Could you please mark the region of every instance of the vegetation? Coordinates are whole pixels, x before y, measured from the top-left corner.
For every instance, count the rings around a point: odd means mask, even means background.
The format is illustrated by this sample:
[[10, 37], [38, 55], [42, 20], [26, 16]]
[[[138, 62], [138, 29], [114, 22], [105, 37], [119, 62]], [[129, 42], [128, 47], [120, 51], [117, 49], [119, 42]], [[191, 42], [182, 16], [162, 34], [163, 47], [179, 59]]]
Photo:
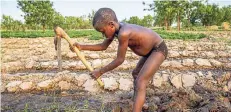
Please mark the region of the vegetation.
[[219, 7], [218, 5], [214, 4], [208, 4], [208, 0], [204, 1], [184, 1], [180, 0], [176, 1], [172, 1], [166, 0], [168, 1], [154, 1], [154, 2], [150, 4], [146, 4], [144, 1], [143, 4], [149, 7], [143, 10], [154, 11], [155, 14], [154, 19], [154, 25], [161, 26], [165, 26], [165, 29], [169, 30], [169, 26], [170, 26], [175, 22], [177, 22], [178, 29], [179, 31], [182, 22], [182, 26], [186, 27], [199, 26], [210, 26], [215, 25], [220, 26], [223, 22], [227, 22], [231, 23], [231, 5], [227, 6]]
[[[51, 30], [46, 30], [45, 32], [41, 31], [24, 31], [2, 31], [1, 33], [3, 38], [17, 37], [24, 38], [28, 38], [45, 37], [52, 37], [54, 36], [54, 32]], [[202, 34], [193, 34], [187, 33], [175, 32], [175, 33], [163, 31], [161, 30], [155, 30], [160, 36], [166, 39], [185, 39], [183, 40], [192, 39], [198, 39], [206, 37], [206, 35]], [[66, 32], [68, 33], [68, 35], [73, 38], [84, 37], [86, 37], [92, 40], [94, 40], [103, 39], [102, 34], [94, 30], [70, 30]]]

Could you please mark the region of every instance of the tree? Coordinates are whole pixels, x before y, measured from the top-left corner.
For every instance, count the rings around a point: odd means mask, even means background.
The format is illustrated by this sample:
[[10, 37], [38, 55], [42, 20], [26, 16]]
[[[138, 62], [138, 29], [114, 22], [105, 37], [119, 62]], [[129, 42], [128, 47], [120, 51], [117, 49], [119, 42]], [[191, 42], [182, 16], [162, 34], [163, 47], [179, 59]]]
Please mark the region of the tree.
[[142, 26], [149, 27], [151, 27], [153, 24], [153, 17], [150, 15], [146, 15], [148, 16], [144, 16], [144, 17], [141, 21]]
[[171, 25], [173, 21], [176, 14], [175, 12], [174, 14], [175, 9], [174, 6], [174, 2], [176, 1], [154, 1], [154, 3], [150, 4], [145, 4], [147, 3], [143, 2], [143, 5], [147, 5], [150, 7], [143, 10], [154, 11], [155, 19], [155, 23], [162, 25], [162, 23], [164, 23], [167, 30], [169, 29], [169, 25]]
[[12, 24], [14, 20], [13, 19], [11, 16], [7, 16], [3, 14], [2, 16], [1, 25], [2, 23], [2, 28], [8, 30], [12, 30], [12, 28], [13, 24]]
[[130, 19], [128, 21], [128, 23], [133, 24], [141, 25], [141, 19], [140, 21], [139, 17], [135, 16], [134, 16], [130, 17]]
[[51, 24], [49, 23], [53, 21], [54, 13], [54, 9], [52, 8], [53, 4], [52, 2], [48, 1], [17, 1], [18, 7], [19, 8], [25, 13], [24, 18], [26, 22], [26, 24], [37, 24], [42, 25], [43, 29], [43, 31], [45, 31], [46, 25]]

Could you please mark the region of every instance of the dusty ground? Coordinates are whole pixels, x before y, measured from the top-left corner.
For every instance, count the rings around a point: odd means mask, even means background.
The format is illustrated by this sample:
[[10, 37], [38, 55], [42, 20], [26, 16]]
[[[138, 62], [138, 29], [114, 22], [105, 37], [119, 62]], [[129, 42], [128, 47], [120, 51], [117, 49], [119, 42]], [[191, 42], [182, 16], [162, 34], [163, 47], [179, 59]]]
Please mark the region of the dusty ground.
[[[169, 49], [169, 57], [161, 67], [157, 74], [168, 74], [168, 80], [164, 82], [158, 87], [152, 83], [148, 86], [146, 102], [149, 108], [143, 111], [146, 112], [155, 112], [153, 111], [166, 112], [231, 112], [231, 90], [229, 84], [231, 81], [230, 75], [226, 77], [231, 71], [231, 47], [229, 38], [221, 39], [213, 38], [212, 36], [209, 38], [196, 41], [166, 40]], [[20, 90], [12, 93], [4, 89], [4, 92], [1, 88], [1, 111], [5, 112], [22, 111], [45, 111], [43, 112], [52, 111], [66, 111], [70, 112], [74, 111], [81, 112], [122, 112], [130, 112], [131, 106], [132, 90], [128, 91], [125, 91], [118, 89], [111, 91], [105, 90], [95, 93], [90, 93], [79, 87], [76, 89], [72, 89], [63, 91], [59, 89], [55, 88], [39, 91], [35, 89], [28, 91], [24, 91]], [[55, 74], [57, 71], [56, 54], [52, 42], [53, 38], [39, 38], [35, 39], [1, 39], [2, 47], [1, 51], [2, 55], [1, 59], [2, 79], [1, 86], [6, 85], [10, 82], [16, 80], [38, 82], [50, 78], [50, 74]], [[85, 51], [84, 54], [94, 68], [102, 67], [116, 56], [117, 42], [115, 41], [106, 51], [93, 53], [97, 55], [91, 55], [92, 52]], [[122, 77], [132, 80], [131, 73], [139, 57], [134, 55], [129, 49], [126, 56], [127, 62], [108, 74], [106, 74], [102, 77], [113, 77], [117, 80]], [[68, 50], [68, 46], [66, 42], [62, 40], [62, 57], [64, 61], [63, 68], [65, 70], [81, 73], [86, 72], [86, 69], [75, 61], [79, 62], [78, 58]], [[196, 81], [194, 85], [189, 88], [184, 85], [177, 89], [172, 82], [172, 77], [179, 74], [183, 75], [190, 74], [195, 74]], [[79, 41], [82, 43], [97, 43], [101, 41], [92, 41], [85, 39], [74, 39], [75, 41]], [[30, 77], [29, 74], [38, 74], [36, 73], [44, 74], [44, 77]], [[199, 58], [205, 59], [206, 63], [208, 61], [209, 65], [199, 61]], [[223, 36], [228, 34], [216, 34]]]

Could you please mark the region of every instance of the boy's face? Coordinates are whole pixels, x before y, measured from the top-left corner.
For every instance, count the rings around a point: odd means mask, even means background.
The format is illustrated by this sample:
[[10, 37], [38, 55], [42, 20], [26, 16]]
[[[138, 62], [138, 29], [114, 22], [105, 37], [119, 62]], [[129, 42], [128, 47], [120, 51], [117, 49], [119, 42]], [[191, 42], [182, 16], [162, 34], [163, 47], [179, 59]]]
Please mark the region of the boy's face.
[[113, 38], [115, 34], [115, 27], [113, 23], [109, 23], [109, 24], [101, 26], [102, 27], [96, 28], [95, 27], [96, 30], [102, 33], [102, 35], [106, 37], [107, 38]]

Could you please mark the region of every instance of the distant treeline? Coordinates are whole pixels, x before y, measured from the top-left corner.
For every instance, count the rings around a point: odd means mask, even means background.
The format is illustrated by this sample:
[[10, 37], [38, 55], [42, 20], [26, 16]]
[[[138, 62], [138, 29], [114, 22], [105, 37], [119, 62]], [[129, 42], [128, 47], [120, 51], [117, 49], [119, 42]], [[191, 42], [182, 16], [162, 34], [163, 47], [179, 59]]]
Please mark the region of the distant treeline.
[[[168, 30], [173, 23], [177, 23], [178, 29], [179, 31], [181, 27], [185, 28], [189, 28], [197, 26], [210, 26], [214, 25], [221, 26], [222, 22], [231, 23], [231, 5], [227, 6], [220, 7], [215, 4], [208, 4], [207, 1], [184, 1], [178, 0], [180, 1], [155, 1], [150, 4], [143, 2], [144, 7], [144, 11], [153, 11], [155, 15], [147, 15], [142, 18], [136, 17], [138, 16], [133, 16], [128, 19], [125, 19], [121, 21], [148, 27], [152, 27], [155, 26], [162, 27]], [[18, 7], [25, 14], [23, 15], [25, 22], [13, 19], [11, 16], [3, 15], [1, 23], [1, 30], [23, 31], [32, 30], [41, 30], [45, 31], [47, 29], [51, 30], [54, 26], [58, 25], [67, 30], [78, 29], [89, 29], [93, 28], [92, 25], [92, 19], [96, 11], [93, 11], [87, 15], [79, 16], [81, 17], [67, 16], [63, 16], [53, 8], [53, 2], [49, 1], [17, 1]]]

